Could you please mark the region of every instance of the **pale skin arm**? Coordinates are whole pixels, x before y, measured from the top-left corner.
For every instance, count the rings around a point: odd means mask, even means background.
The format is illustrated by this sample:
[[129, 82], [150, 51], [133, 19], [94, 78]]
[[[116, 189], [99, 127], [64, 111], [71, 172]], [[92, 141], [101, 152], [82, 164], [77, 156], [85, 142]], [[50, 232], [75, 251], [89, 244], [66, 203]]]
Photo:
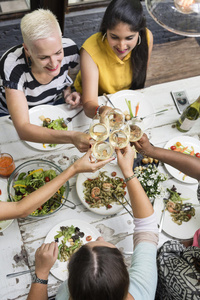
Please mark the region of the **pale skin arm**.
[[[136, 177], [127, 182], [127, 186], [132, 208], [134, 215], [134, 217], [139, 218], [145, 218], [153, 214], [154, 211], [151, 203], [140, 183]], [[118, 164], [121, 169], [124, 176], [124, 178], [128, 178], [134, 174], [133, 169], [134, 156], [135, 154], [133, 149], [132, 149], [129, 144], [127, 147], [123, 149], [123, 154], [120, 150], [116, 150], [118, 162]]]
[[[51, 268], [54, 264], [57, 258], [58, 254], [58, 248], [57, 243], [53, 242], [49, 244], [42, 244], [37, 250], [35, 254], [35, 272], [38, 278], [45, 280], [49, 279], [48, 278], [49, 272]], [[32, 283], [30, 291], [27, 300], [36, 300], [34, 299], [41, 300], [47, 300], [48, 298], [48, 294], [47, 289], [48, 285], [44, 284], [36, 283]]]
[[73, 131], [54, 130], [32, 124], [30, 123], [29, 116], [27, 101], [25, 96], [23, 92], [18, 90], [10, 89], [6, 88], [6, 96], [8, 108], [10, 114], [14, 125], [20, 138], [20, 139], [39, 143], [60, 144], [68, 144], [66, 143], [74, 144], [78, 148], [80, 152], [86, 152], [90, 145], [90, 141], [89, 143], [90, 136], [84, 133]]
[[155, 158], [163, 162], [168, 164], [184, 173], [185, 174], [194, 178], [200, 181], [200, 158], [194, 156], [188, 155], [178, 152], [153, 146], [154, 145], [151, 145], [146, 134], [144, 134], [141, 139], [137, 142], [134, 143], [135, 146], [137, 150], [141, 153], [153, 158]]
[[16, 218], [25, 217], [31, 213], [39, 207], [55, 194], [56, 191], [72, 177], [79, 173], [86, 172], [94, 172], [102, 167], [114, 158], [109, 158], [108, 160], [102, 161], [95, 163], [90, 160], [91, 154], [91, 148], [87, 153], [68, 168], [51, 181], [47, 183], [39, 189], [35, 191], [18, 202], [0, 202], [0, 220], [4, 220]]

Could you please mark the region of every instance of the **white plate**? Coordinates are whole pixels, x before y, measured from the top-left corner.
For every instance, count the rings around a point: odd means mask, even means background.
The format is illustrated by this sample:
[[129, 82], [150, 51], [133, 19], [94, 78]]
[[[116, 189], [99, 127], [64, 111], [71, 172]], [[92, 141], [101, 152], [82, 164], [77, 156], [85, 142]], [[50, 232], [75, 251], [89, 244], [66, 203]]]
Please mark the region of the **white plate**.
[[[127, 105], [125, 99], [130, 100], [131, 100], [132, 106], [133, 115], [135, 115], [135, 108], [138, 102], [139, 102], [139, 106], [138, 115], [139, 117], [143, 117], [152, 113], [154, 113], [154, 109], [151, 102], [141, 93], [136, 91], [128, 90], [123, 90], [109, 96], [114, 105], [115, 106], [120, 109], [124, 112], [126, 111], [130, 112]], [[143, 120], [143, 121], [137, 124], [144, 130], [148, 129], [152, 124], [154, 120], [154, 115], [151, 116]], [[108, 101], [107, 105], [111, 107], [111, 105]]]
[[[112, 208], [108, 209], [104, 206], [103, 206], [99, 208], [92, 208], [85, 202], [84, 195], [83, 191], [84, 189], [83, 183], [89, 178], [94, 178], [98, 177], [99, 172], [107, 171], [106, 175], [110, 176], [111, 178], [111, 174], [114, 170], [117, 174], [116, 176], [119, 177], [124, 178], [122, 173], [121, 170], [118, 165], [114, 164], [107, 164], [102, 168], [94, 173], [79, 173], [78, 178], [77, 176], [76, 187], [77, 193], [80, 199], [84, 206], [95, 213], [102, 215], [111, 215], [115, 214], [119, 212], [123, 209], [123, 206], [121, 204], [117, 204], [113, 203], [112, 206]], [[126, 194], [126, 198], [129, 202], [129, 197], [127, 192]], [[126, 191], [128, 190], [126, 189], [125, 189]]]
[[[2, 201], [7, 202], [8, 198], [7, 189], [7, 182], [6, 182], [2, 180], [0, 180], [0, 191], [1, 189], [0, 201]], [[4, 231], [7, 228], [11, 225], [14, 220], [12, 218], [11, 220], [1, 221], [0, 222], [0, 232]]]
[[[97, 229], [93, 226], [90, 224], [83, 221], [73, 219], [69, 219], [60, 223], [53, 227], [47, 235], [45, 241], [45, 243], [50, 243], [54, 241], [54, 237], [60, 229], [61, 226], [70, 226], [72, 225], [79, 228], [81, 232], [84, 232], [84, 237], [80, 239], [83, 241], [83, 244], [87, 243], [86, 238], [89, 234], [92, 238], [91, 242], [92, 241], [94, 241], [101, 235]], [[60, 262], [58, 259], [50, 271], [54, 276], [60, 280], [64, 281], [68, 278], [68, 274], [67, 267], [68, 262]], [[61, 238], [59, 238], [58, 246], [59, 245], [61, 244]]]
[[[35, 125], [42, 126], [43, 122], [41, 121], [39, 117], [43, 115], [45, 118], [49, 118], [52, 120], [58, 119], [59, 117], [64, 119], [67, 118], [67, 115], [65, 111], [60, 108], [56, 106], [50, 105], [41, 105], [34, 107], [29, 110], [30, 123]], [[51, 151], [62, 147], [64, 145], [62, 144], [58, 144], [54, 147], [51, 147], [47, 144], [45, 144], [46, 148], [44, 147], [42, 143], [37, 143], [33, 142], [25, 141], [27, 144], [36, 149], [44, 151]], [[72, 130], [72, 123], [71, 121], [68, 125], [68, 130]]]
[[[200, 152], [200, 141], [196, 139], [189, 136], [178, 136], [168, 141], [164, 147], [166, 149], [168, 149], [177, 142], [179, 142], [184, 146], [188, 146], [189, 149], [192, 150], [191, 147], [192, 145], [194, 148], [195, 153]], [[164, 164], [168, 172], [175, 178], [182, 182], [187, 183], [193, 184], [197, 183], [197, 180], [191, 177], [187, 176], [184, 177], [185, 174], [184, 174], [175, 168], [167, 164]], [[171, 151], [173, 151], [172, 149]]]
[[[195, 216], [191, 218], [188, 222], [182, 222], [181, 226], [172, 221], [172, 218], [169, 211], [165, 211], [165, 214], [163, 224], [163, 231], [170, 236], [176, 239], [191, 239], [194, 235], [195, 231], [199, 229], [200, 227], [200, 207], [197, 208], [195, 208]], [[199, 204], [197, 197], [197, 193], [193, 190], [184, 185], [175, 184], [177, 191], [181, 193], [181, 197], [185, 198], [189, 198], [190, 199], [183, 201], [188, 203]], [[157, 198], [156, 201], [157, 203], [154, 204], [154, 208], [157, 214], [160, 215], [164, 205], [162, 199]], [[170, 185], [168, 185], [168, 189], [172, 187], [173, 183]]]

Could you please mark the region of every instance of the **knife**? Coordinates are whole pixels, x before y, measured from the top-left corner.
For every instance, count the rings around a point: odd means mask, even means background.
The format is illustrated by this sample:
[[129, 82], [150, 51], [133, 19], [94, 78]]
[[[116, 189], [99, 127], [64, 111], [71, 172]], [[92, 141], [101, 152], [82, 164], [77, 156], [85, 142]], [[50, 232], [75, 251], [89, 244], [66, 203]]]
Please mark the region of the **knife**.
[[112, 106], [114, 108], [115, 108], [114, 104], [112, 102], [106, 94], [105, 92], [103, 95], [108, 101]]

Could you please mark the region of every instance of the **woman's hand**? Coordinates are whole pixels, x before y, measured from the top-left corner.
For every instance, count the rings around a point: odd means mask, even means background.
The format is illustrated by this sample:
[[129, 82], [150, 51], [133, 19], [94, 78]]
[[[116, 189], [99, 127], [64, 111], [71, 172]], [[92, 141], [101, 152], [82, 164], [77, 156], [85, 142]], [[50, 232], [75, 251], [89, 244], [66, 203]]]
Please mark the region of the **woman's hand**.
[[90, 147], [90, 143], [91, 145], [90, 140], [91, 138], [89, 134], [84, 133], [80, 132], [74, 132], [72, 138], [72, 142], [77, 149], [81, 152], [87, 152]]
[[128, 145], [123, 149], [116, 149], [117, 156], [118, 162], [118, 164], [125, 178], [132, 176], [133, 172], [133, 167], [135, 152], [131, 146], [129, 145]]
[[38, 278], [46, 280], [48, 278], [49, 272], [51, 268], [54, 264], [57, 258], [58, 254], [58, 247], [57, 243], [53, 242], [51, 243], [45, 244], [43, 243], [37, 250], [35, 254], [35, 272]]
[[82, 106], [81, 101], [81, 94], [78, 92], [73, 92], [69, 94], [68, 93], [65, 97], [65, 93], [64, 91], [64, 96], [65, 102], [71, 106], [71, 108], [79, 107]]
[[98, 170], [104, 166], [109, 162], [113, 160], [114, 158], [112, 157], [106, 160], [95, 162], [95, 161], [92, 157], [92, 151], [90, 148], [87, 153], [82, 157], [79, 159], [72, 165], [75, 170], [76, 175], [77, 173], [90, 172], [94, 172]]
[[146, 134], [144, 133], [142, 137], [139, 141], [133, 143], [138, 152], [142, 154], [142, 155], [146, 155], [152, 157], [154, 146], [151, 145], [148, 138]]

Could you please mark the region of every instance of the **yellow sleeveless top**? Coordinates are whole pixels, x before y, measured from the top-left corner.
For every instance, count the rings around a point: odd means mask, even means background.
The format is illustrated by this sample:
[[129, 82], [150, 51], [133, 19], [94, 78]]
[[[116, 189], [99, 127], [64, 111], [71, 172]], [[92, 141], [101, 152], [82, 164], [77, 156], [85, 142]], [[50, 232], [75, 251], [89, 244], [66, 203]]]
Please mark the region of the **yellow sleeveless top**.
[[[98, 68], [99, 72], [99, 86], [98, 95], [102, 95], [104, 93], [111, 94], [121, 90], [126, 90], [130, 88], [132, 80], [132, 75], [131, 56], [131, 52], [128, 53], [123, 60], [119, 59], [118, 57], [111, 48], [108, 43], [107, 38], [102, 41], [102, 33], [98, 32], [87, 39], [84, 43], [82, 47], [86, 50], [96, 64]], [[75, 80], [74, 84], [76, 91], [82, 93], [81, 76], [81, 71], [79, 71]], [[149, 31], [147, 28], [147, 42], [149, 46]]]

